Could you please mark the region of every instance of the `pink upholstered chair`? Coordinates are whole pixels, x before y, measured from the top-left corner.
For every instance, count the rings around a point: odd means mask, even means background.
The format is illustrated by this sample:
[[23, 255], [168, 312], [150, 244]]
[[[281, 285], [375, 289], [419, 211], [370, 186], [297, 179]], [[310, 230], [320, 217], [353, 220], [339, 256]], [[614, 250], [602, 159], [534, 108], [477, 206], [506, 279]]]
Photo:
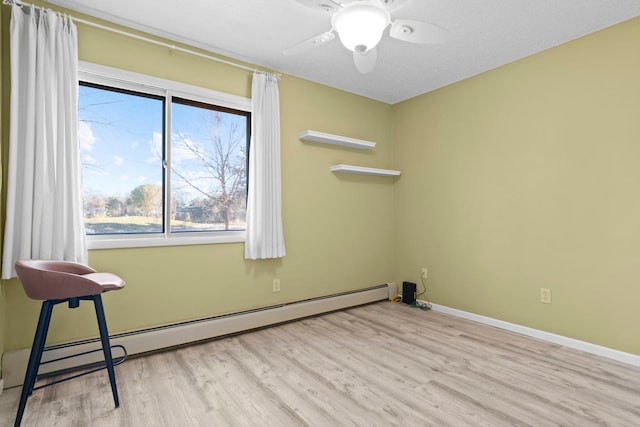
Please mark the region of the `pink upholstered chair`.
[[[126, 351], [123, 346], [118, 346], [124, 351], [124, 355], [114, 362], [111, 349], [101, 296], [102, 293], [123, 288], [126, 282], [112, 273], [99, 273], [90, 267], [77, 263], [65, 261], [33, 260], [22, 260], [15, 263], [17, 274], [28, 297], [37, 300], [43, 300], [42, 306], [25, 377], [15, 423], [16, 427], [20, 425], [28, 397], [31, 395], [32, 391], [50, 385], [103, 369], [107, 369], [113, 395], [115, 406], [119, 407], [119, 401], [115, 377], [114, 365], [121, 363], [126, 357]], [[90, 300], [94, 302], [101, 342], [105, 360], [96, 368], [68, 378], [34, 388], [43, 353], [48, 350], [45, 346], [46, 338], [53, 308], [57, 304], [68, 302], [70, 308], [77, 308], [81, 300]], [[48, 363], [61, 360], [57, 359], [41, 363]]]

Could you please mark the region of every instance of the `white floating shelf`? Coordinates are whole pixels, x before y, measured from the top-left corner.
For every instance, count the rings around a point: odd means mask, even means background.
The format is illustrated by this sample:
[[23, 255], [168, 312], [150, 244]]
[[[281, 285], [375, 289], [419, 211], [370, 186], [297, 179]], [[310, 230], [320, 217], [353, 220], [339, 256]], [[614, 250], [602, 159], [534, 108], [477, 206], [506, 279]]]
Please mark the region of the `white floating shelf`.
[[336, 172], [341, 172], [359, 174], [363, 174], [383, 176], [399, 176], [401, 173], [401, 171], [395, 170], [382, 169], [363, 167], [350, 165], [340, 164], [338, 165], [331, 166], [331, 171]]
[[369, 149], [375, 147], [376, 143], [368, 141], [336, 135], [309, 130], [306, 130], [299, 134], [299, 139], [304, 140], [318, 142], [359, 149]]

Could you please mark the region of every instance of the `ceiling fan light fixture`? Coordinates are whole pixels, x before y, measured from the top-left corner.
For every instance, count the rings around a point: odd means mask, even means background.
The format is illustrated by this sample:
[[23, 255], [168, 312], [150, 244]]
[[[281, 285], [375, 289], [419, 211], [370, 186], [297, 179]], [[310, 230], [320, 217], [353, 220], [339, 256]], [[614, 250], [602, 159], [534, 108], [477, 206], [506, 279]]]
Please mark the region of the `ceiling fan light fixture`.
[[342, 43], [349, 50], [362, 53], [368, 51], [376, 46], [380, 40], [383, 32], [390, 22], [390, 16], [388, 11], [382, 7], [368, 1], [355, 1], [344, 5], [344, 8], [335, 13], [332, 18], [332, 24]]

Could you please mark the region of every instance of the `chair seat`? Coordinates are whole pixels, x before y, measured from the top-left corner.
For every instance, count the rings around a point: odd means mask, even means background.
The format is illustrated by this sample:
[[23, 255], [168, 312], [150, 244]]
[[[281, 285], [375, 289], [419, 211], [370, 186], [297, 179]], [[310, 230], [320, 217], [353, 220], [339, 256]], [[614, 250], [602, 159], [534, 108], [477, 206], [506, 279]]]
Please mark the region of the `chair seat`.
[[82, 264], [66, 261], [32, 260], [22, 260], [15, 263], [16, 271], [26, 293], [31, 299], [42, 300], [55, 300], [95, 295], [108, 291], [124, 288], [125, 281], [113, 273], [97, 272], [92, 268]]

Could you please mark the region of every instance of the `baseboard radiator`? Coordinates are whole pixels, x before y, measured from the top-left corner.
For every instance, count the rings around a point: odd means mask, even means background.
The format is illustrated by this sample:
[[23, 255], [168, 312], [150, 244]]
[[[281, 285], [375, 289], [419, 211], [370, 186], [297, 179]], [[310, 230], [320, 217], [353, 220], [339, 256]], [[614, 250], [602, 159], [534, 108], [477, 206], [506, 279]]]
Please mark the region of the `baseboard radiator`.
[[[223, 315], [111, 335], [111, 345], [124, 345], [129, 355], [139, 354], [192, 343], [294, 320], [369, 303], [389, 299], [397, 293], [397, 285], [391, 282], [386, 284], [367, 288], [299, 301]], [[5, 388], [21, 385], [26, 371], [30, 349], [5, 352], [2, 361], [2, 376]], [[101, 347], [98, 338], [50, 346], [52, 350], [44, 353], [43, 361], [60, 358]], [[102, 353], [98, 352], [81, 357], [42, 366], [40, 373], [69, 369], [76, 366], [98, 362]], [[112, 356], [120, 356], [117, 348]]]

